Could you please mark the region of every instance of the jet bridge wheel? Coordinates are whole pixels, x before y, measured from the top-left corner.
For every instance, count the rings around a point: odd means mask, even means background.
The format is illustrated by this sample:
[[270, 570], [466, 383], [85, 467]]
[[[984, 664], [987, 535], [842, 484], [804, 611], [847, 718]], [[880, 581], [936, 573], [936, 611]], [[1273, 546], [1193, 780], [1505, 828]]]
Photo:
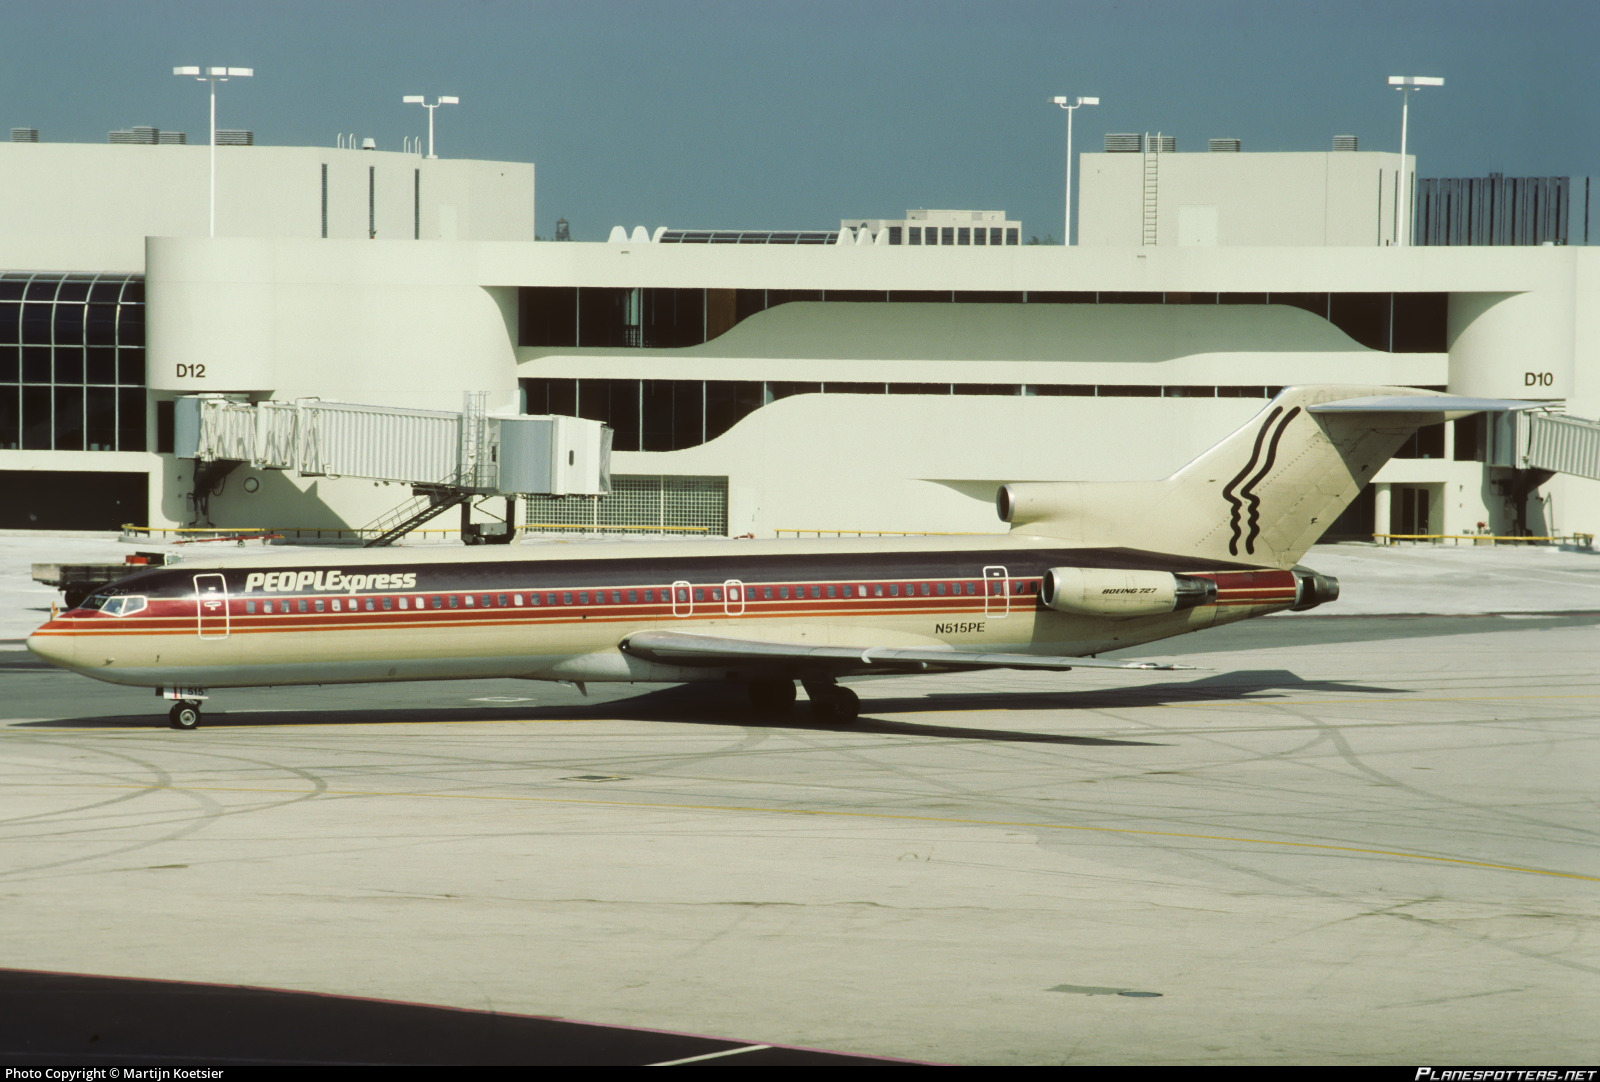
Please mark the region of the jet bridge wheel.
[[201, 719], [201, 709], [198, 703], [190, 701], [179, 701], [173, 705], [169, 713], [169, 723], [171, 728], [182, 730], [192, 730], [197, 728]]
[[796, 700], [796, 690], [793, 680], [771, 679], [752, 681], [749, 686], [749, 696], [752, 707], [761, 714], [775, 715], [787, 712]]

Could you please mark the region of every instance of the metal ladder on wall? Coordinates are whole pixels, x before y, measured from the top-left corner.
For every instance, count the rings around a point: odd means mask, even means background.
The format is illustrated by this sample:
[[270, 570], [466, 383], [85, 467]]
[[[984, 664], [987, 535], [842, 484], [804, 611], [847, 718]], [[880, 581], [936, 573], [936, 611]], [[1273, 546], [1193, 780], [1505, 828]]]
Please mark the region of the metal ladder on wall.
[[1146, 132], [1144, 138], [1143, 203], [1142, 246], [1153, 246], [1157, 243], [1159, 172], [1159, 157], [1161, 141], [1160, 132], [1153, 138]]
[[488, 447], [487, 392], [466, 392], [461, 422], [460, 478], [459, 483], [464, 487], [484, 489], [492, 488], [498, 481], [497, 470]]

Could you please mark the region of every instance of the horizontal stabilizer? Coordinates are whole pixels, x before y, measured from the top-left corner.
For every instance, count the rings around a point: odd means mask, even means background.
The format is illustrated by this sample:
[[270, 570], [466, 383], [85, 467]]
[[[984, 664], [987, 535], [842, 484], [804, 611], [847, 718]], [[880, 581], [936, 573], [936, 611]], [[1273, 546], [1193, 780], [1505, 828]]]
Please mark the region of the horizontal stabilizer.
[[1482, 398], [1448, 395], [1384, 395], [1339, 400], [1308, 406], [1309, 413], [1322, 413], [1446, 412], [1450, 414], [1464, 414], [1477, 412], [1518, 410], [1544, 407], [1550, 403], [1539, 401]]
[[1135, 670], [1173, 670], [1197, 668], [1183, 664], [1146, 661], [1120, 661], [988, 652], [967, 652], [948, 648], [848, 647], [752, 640], [664, 631], [643, 631], [628, 637], [619, 645], [625, 653], [660, 662], [691, 666], [769, 663], [780, 668], [814, 667], [830, 671], [911, 671], [1002, 668], [1066, 671], [1078, 667]]

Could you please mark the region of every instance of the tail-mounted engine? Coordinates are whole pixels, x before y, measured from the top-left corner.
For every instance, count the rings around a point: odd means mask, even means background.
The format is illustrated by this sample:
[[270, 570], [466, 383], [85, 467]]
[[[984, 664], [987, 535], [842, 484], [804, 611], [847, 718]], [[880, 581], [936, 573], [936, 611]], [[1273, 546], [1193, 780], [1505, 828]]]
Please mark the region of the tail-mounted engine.
[[1195, 576], [1156, 571], [1064, 567], [1049, 569], [1044, 573], [1040, 597], [1046, 606], [1057, 611], [1078, 615], [1125, 617], [1160, 615], [1213, 603], [1218, 599], [1216, 581]]
[[1341, 593], [1337, 578], [1318, 573], [1301, 566], [1296, 566], [1293, 570], [1296, 586], [1296, 600], [1290, 611], [1304, 611], [1337, 599]]

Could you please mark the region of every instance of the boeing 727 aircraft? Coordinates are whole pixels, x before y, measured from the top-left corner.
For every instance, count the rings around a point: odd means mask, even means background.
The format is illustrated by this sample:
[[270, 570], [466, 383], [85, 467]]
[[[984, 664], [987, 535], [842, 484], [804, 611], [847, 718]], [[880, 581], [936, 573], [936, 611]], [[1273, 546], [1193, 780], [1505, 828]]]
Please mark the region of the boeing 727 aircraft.
[[1416, 428], [1480, 409], [1512, 406], [1397, 388], [1304, 387], [1287, 389], [1246, 425], [1166, 480], [1128, 483], [1060, 482], [1010, 484], [1000, 490], [997, 507], [1009, 534], [955, 538], [570, 545], [486, 550], [362, 550], [334, 556], [325, 551], [253, 560], [198, 559], [132, 574], [40, 627], [27, 641], [31, 651], [57, 665], [109, 682], [151, 688], [172, 701], [172, 727], [195, 728], [207, 688], [498, 677], [570, 681], [742, 681], [761, 712], [786, 711], [802, 683], [817, 714], [842, 722], [856, 717], [858, 698], [836, 680], [856, 675], [981, 669], [1172, 668], [1181, 666], [1093, 659], [1093, 655], [1282, 610], [1306, 610], [1338, 597], [1337, 581], [1296, 565], [1327, 527]]

